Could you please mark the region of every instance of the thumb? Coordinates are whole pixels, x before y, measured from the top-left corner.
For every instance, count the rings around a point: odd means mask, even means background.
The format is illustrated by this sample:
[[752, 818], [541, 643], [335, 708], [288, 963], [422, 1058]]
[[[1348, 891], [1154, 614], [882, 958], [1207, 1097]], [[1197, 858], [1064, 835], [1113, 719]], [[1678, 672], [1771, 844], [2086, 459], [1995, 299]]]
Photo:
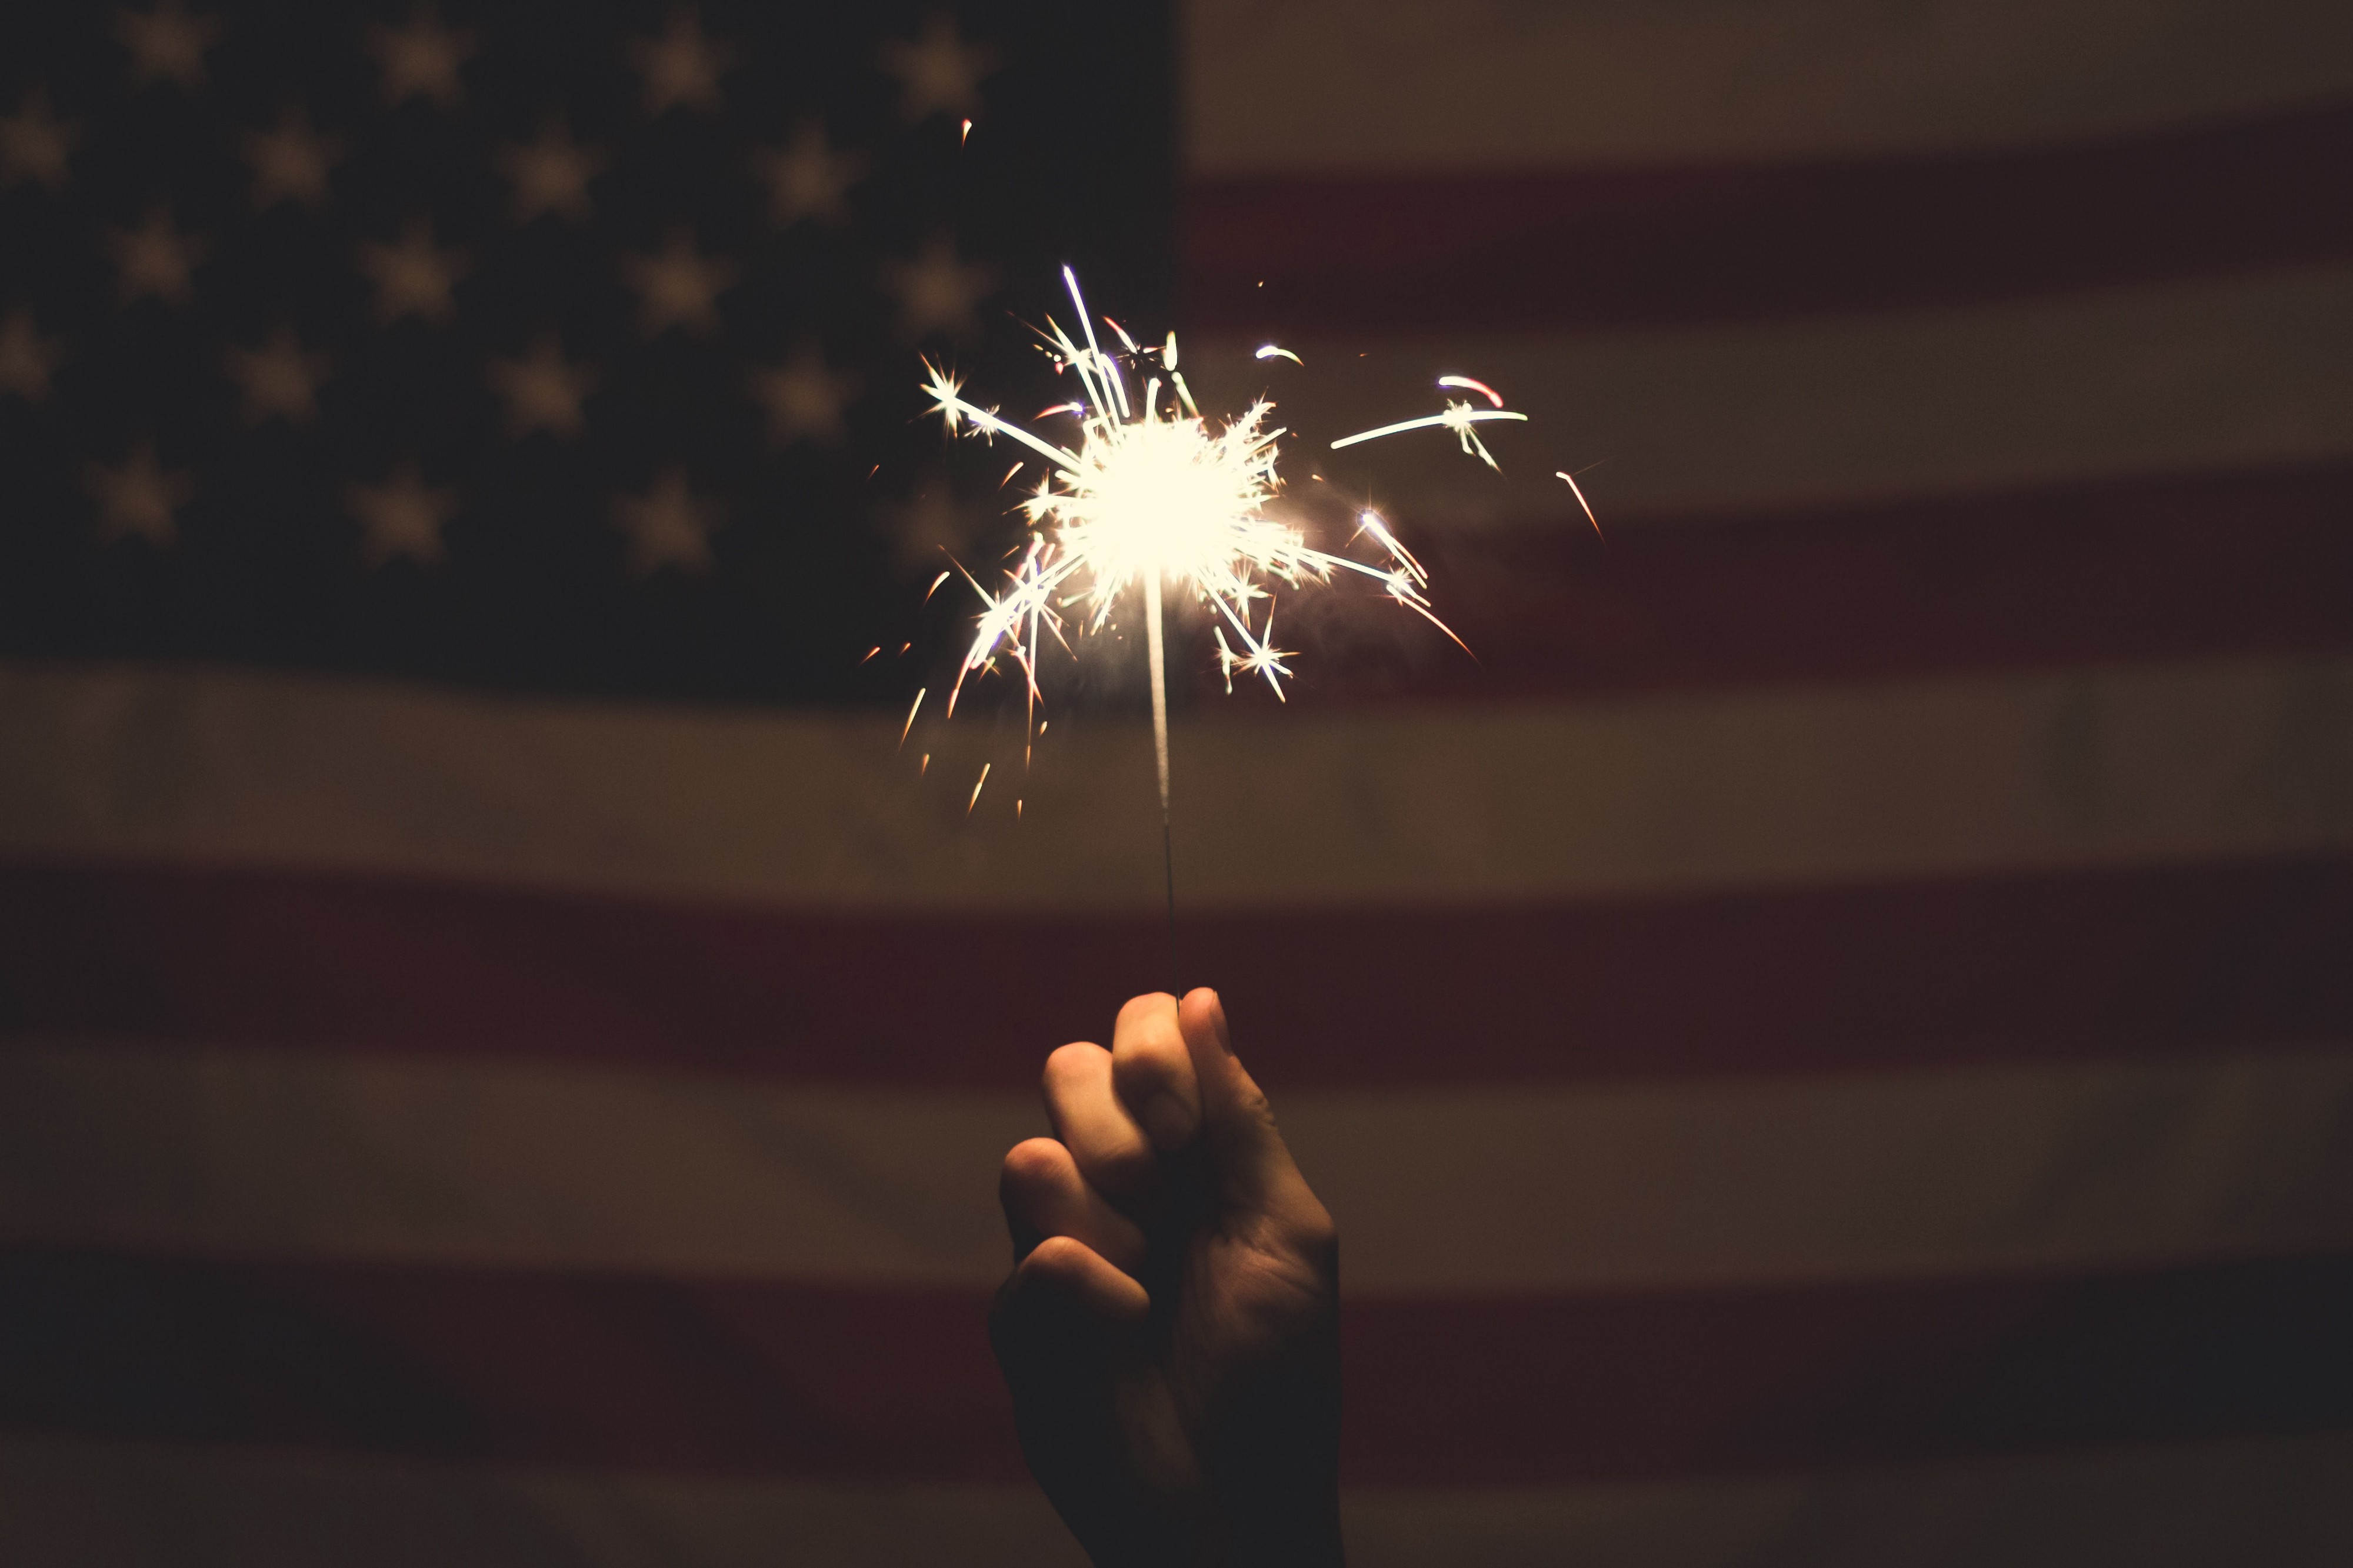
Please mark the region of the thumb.
[[1229, 1205], [1271, 1212], [1314, 1201], [1278, 1129], [1267, 1099], [1233, 1053], [1220, 998], [1214, 990], [1202, 986], [1188, 993], [1177, 1006], [1179, 1028], [1193, 1066], [1201, 1103], [1201, 1148], [1212, 1190]]

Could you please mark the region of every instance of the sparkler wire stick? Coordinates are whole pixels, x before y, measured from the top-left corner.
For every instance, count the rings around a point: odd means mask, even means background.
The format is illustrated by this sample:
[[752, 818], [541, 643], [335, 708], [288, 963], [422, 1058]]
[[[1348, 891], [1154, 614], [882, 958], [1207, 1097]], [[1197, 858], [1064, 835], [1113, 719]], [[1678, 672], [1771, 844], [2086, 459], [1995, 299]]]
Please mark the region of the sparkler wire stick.
[[1173, 845], [1161, 572], [1147, 568], [1145, 588], [1147, 641], [1157, 780], [1163, 832], [1171, 994], [1179, 996], [1176, 914], [1173, 865]]

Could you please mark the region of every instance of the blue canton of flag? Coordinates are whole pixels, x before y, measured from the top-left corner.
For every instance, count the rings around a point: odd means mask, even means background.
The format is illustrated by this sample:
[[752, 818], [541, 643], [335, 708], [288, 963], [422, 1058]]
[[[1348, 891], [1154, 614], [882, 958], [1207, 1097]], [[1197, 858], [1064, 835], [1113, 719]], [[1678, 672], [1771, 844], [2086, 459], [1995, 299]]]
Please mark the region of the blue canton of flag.
[[254, 661], [565, 691], [808, 700], [903, 699], [907, 671], [864, 651], [919, 637], [916, 587], [954, 552], [988, 551], [1003, 509], [970, 464], [955, 478], [914, 393], [920, 354], [948, 355], [1012, 389], [1045, 380], [1026, 331], [1067, 259], [1095, 275], [1107, 304], [1162, 320], [1173, 293], [1170, 73], [1165, 14], [1141, 6], [197, 5], [161, 0], [147, 7], [11, 6], [0, 34], [0, 467], [10, 500], [0, 551], [0, 637], [14, 654]]

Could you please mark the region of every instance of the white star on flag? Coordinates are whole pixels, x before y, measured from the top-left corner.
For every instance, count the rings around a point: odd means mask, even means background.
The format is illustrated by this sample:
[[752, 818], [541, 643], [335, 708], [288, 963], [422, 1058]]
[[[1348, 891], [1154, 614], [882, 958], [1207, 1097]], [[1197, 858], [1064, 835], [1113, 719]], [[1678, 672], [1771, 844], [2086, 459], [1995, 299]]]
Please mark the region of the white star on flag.
[[51, 377], [65, 357], [63, 338], [42, 337], [31, 309], [19, 306], [0, 320], [0, 392], [12, 392], [30, 405], [45, 403], [51, 395]]
[[192, 271], [208, 254], [208, 243], [199, 235], [176, 228], [167, 203], [159, 199], [152, 203], [139, 229], [110, 229], [102, 245], [118, 268], [118, 300], [126, 307], [150, 295], [174, 306], [185, 304], [193, 294]]
[[297, 427], [306, 427], [317, 421], [316, 393], [332, 366], [332, 356], [322, 351], [306, 351], [291, 323], [280, 321], [259, 347], [250, 348], [231, 344], [224, 352], [225, 370], [242, 391], [241, 418], [249, 426], [258, 426], [276, 416]]
[[630, 570], [641, 578], [667, 565], [690, 574], [706, 572], [712, 563], [708, 538], [714, 524], [712, 505], [695, 500], [684, 471], [673, 468], [661, 473], [643, 496], [616, 495], [612, 504], [615, 521], [628, 538]]
[[111, 30], [115, 38], [129, 52], [132, 83], [135, 89], [167, 79], [190, 91], [203, 86], [208, 77], [204, 55], [223, 32], [223, 23], [215, 16], [188, 14], [181, 0], [162, 0], [152, 12], [115, 11]]
[[629, 38], [624, 48], [625, 58], [644, 77], [642, 106], [647, 118], [655, 118], [681, 104], [704, 114], [715, 114], [724, 106], [720, 79], [736, 64], [737, 52], [732, 45], [704, 36], [696, 6], [689, 5], [673, 7], [667, 16], [660, 37]]
[[420, 216], [408, 221], [397, 244], [362, 242], [358, 248], [357, 268], [375, 285], [377, 294], [375, 314], [379, 324], [386, 326], [411, 315], [435, 326], [446, 323], [455, 316], [453, 287], [470, 268], [469, 258], [463, 249], [436, 247], [429, 220]]
[[242, 139], [245, 158], [254, 175], [249, 202], [255, 211], [265, 211], [286, 200], [311, 208], [324, 207], [330, 197], [329, 174], [343, 155], [344, 142], [340, 136], [320, 134], [313, 129], [308, 107], [298, 100], [286, 104], [274, 131], [247, 132]]
[[16, 116], [0, 121], [0, 190], [30, 180], [54, 192], [64, 189], [69, 179], [69, 157], [81, 134], [79, 121], [58, 120], [54, 116], [47, 88], [37, 84], [22, 93]]
[[858, 153], [837, 151], [831, 146], [821, 121], [812, 119], [802, 121], [786, 148], [754, 148], [750, 159], [754, 173], [768, 187], [770, 214], [774, 222], [786, 226], [808, 218], [830, 226], [844, 222], [848, 216], [844, 196], [866, 174], [869, 162]]
[[556, 333], [543, 333], [523, 357], [492, 359], [485, 367], [485, 382], [506, 402], [508, 438], [519, 440], [537, 430], [563, 439], [575, 438], [586, 429], [582, 403], [600, 379], [592, 366], [566, 363]]
[[914, 40], [886, 40], [881, 47], [881, 66], [902, 82], [901, 111], [909, 121], [919, 121], [935, 113], [965, 118], [978, 113], [982, 104], [978, 83], [999, 68], [999, 53], [990, 45], [964, 42], [952, 16], [942, 10], [928, 15]]
[[995, 272], [985, 265], [962, 263], [951, 240], [935, 237], [913, 262], [883, 261], [884, 282], [900, 298], [900, 323], [903, 334], [913, 342], [936, 332], [951, 337], [962, 337], [973, 331], [976, 307], [995, 285]]
[[417, 460], [406, 458], [395, 465], [382, 486], [352, 485], [347, 491], [347, 506], [363, 524], [362, 556], [370, 566], [380, 566], [399, 556], [424, 565], [438, 564], [447, 557], [442, 531], [459, 505], [457, 491], [427, 486]]
[[459, 69], [475, 53], [475, 38], [471, 28], [445, 28], [439, 22], [438, 7], [427, 1], [412, 8], [406, 28], [396, 28], [381, 23], [371, 23], [364, 32], [364, 47], [380, 67], [382, 97], [387, 106], [396, 106], [421, 96], [446, 111], [454, 109], [464, 96]]
[[587, 185], [609, 166], [610, 157], [599, 150], [575, 143], [565, 116], [552, 112], [543, 119], [536, 140], [530, 143], [506, 143], [497, 150], [493, 161], [511, 184], [510, 215], [518, 226], [550, 214], [573, 222], [586, 222], [594, 213]]
[[624, 256], [618, 263], [622, 276], [640, 300], [639, 327], [649, 339], [675, 325], [700, 335], [716, 330], [719, 321], [715, 301], [740, 278], [741, 267], [726, 258], [702, 255], [690, 230], [674, 228], [662, 250], [652, 256]]
[[173, 543], [177, 534], [175, 512], [193, 498], [197, 485], [194, 473], [185, 470], [164, 470], [160, 466], [153, 438], [143, 436], [135, 440], [120, 467], [111, 468], [93, 461], [85, 466], [85, 489], [96, 504], [100, 536], [109, 542], [130, 535], [141, 538], [158, 550]]
[[805, 346], [780, 366], [754, 369], [749, 375], [754, 394], [767, 410], [770, 438], [783, 446], [805, 439], [828, 445], [841, 441], [847, 433], [842, 412], [858, 387], [855, 378], [830, 371], [816, 346]]

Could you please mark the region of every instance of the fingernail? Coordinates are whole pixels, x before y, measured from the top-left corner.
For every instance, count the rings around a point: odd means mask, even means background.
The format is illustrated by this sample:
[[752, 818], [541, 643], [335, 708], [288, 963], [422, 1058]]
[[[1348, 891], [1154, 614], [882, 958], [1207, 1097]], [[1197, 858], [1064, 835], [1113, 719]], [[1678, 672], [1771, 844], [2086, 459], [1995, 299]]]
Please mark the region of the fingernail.
[[1174, 1094], [1164, 1091], [1154, 1096], [1143, 1109], [1142, 1120], [1156, 1148], [1164, 1152], [1173, 1152], [1189, 1142], [1196, 1130], [1194, 1115], [1190, 1108]]

